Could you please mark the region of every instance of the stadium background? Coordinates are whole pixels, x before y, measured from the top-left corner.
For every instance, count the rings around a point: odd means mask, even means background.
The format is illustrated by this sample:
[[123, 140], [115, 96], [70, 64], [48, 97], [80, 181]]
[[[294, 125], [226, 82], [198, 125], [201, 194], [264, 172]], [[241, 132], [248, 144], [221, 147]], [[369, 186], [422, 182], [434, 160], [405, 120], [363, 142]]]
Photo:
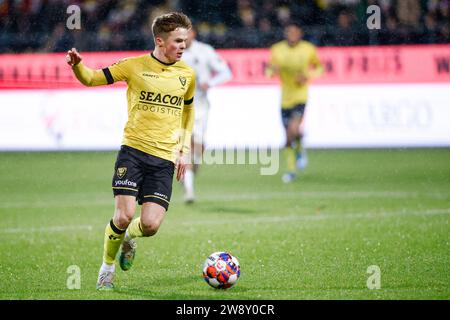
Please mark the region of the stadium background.
[[[290, 19], [296, 19], [305, 26], [306, 39], [319, 46], [319, 55], [325, 67], [325, 75], [313, 83], [310, 94], [305, 142], [308, 147], [425, 147], [450, 145], [449, 109], [446, 102], [450, 100], [449, 17], [448, 1], [258, 1], [129, 1], [3, 1], [0, 7], [0, 24], [2, 28], [0, 39], [0, 88], [7, 89], [1, 91], [2, 110], [0, 150], [117, 150], [126, 116], [121, 89], [85, 89], [76, 80], [64, 61], [64, 53], [68, 48], [76, 47], [82, 52], [88, 65], [99, 68], [131, 55], [147, 52], [153, 46], [150, 25], [154, 16], [169, 10], [183, 10], [190, 14], [199, 31], [199, 38], [216, 46], [233, 71], [233, 79], [227, 85], [211, 90], [209, 94], [212, 106], [206, 145], [210, 148], [237, 148], [280, 147], [284, 142], [284, 134], [279, 115], [280, 95], [276, 80], [267, 79], [263, 74], [268, 58], [268, 47], [282, 38], [282, 27]], [[69, 4], [77, 4], [81, 10], [81, 29], [70, 30], [66, 26]], [[381, 16], [380, 29], [368, 30], [366, 8], [372, 4], [379, 5]], [[70, 92], [76, 92], [78, 99], [61, 103]], [[19, 121], [27, 121], [27, 131], [14, 125]], [[39, 88], [48, 90], [30, 91], [16, 91], [25, 88]], [[23, 108], [29, 111], [25, 120], [22, 113]], [[19, 92], [21, 100], [14, 98]], [[233, 130], [228, 129], [232, 120]], [[15, 108], [8, 107], [14, 102]]]
[[[269, 46], [282, 38], [282, 26], [294, 18], [304, 25], [306, 39], [319, 46], [319, 55], [325, 67], [325, 75], [312, 83], [306, 123], [306, 143], [310, 150], [311, 166], [294, 185], [283, 186], [279, 175], [263, 178], [253, 166], [205, 166], [198, 180], [199, 205], [187, 208], [181, 204], [179, 187], [174, 190], [174, 205], [165, 230], [150, 249], [140, 255], [155, 267], [149, 282], [162, 278], [159, 289], [149, 290], [137, 275], [122, 277], [132, 288], [106, 298], [196, 299], [409, 298], [449, 298], [448, 220], [450, 193], [450, 53], [449, 22], [450, 2], [446, 0], [403, 0], [207, 1], [0, 1], [0, 155], [2, 238], [5, 255], [0, 264], [0, 298], [97, 298], [89, 283], [95, 283], [103, 226], [112, 213], [112, 202], [108, 187], [115, 154], [119, 146], [126, 117], [124, 83], [102, 88], [83, 88], [74, 78], [64, 59], [66, 49], [76, 46], [90, 67], [102, 67], [127, 56], [148, 52], [153, 46], [149, 24], [156, 15], [173, 10], [181, 10], [191, 16], [199, 31], [199, 38], [215, 46], [233, 70], [233, 79], [225, 85], [212, 89], [209, 94], [212, 106], [206, 143], [209, 149], [251, 149], [283, 146], [284, 138], [279, 112], [279, 82], [263, 77]], [[173, 269], [172, 263], [185, 266], [182, 271], [195, 274], [204, 256], [220, 248], [228, 248], [242, 258], [244, 279], [227, 297], [197, 286], [197, 277], [162, 271]], [[375, 293], [365, 288], [366, 267], [381, 260], [381, 269], [395, 271], [386, 275], [388, 290]], [[80, 265], [85, 276], [81, 293], [66, 290], [66, 270], [70, 264]], [[74, 4], [81, 8], [81, 30], [66, 29], [67, 7]], [[366, 8], [374, 4], [381, 8], [381, 29], [368, 30]], [[283, 270], [295, 263], [302, 277], [295, 280], [265, 270], [264, 265]], [[227, 221], [215, 242], [214, 220], [244, 219], [239, 227]], [[341, 262], [341, 275], [334, 280], [329, 263]], [[201, 245], [183, 246], [186, 241], [200, 241], [187, 232], [205, 236]], [[46, 252], [42, 247], [50, 245], [59, 240], [59, 253]], [[60, 272], [50, 277], [42, 271], [55, 265]], [[79, 240], [92, 251], [71, 250]], [[27, 261], [18, 272], [9, 266]], [[298, 256], [315, 258], [298, 263], [294, 258]], [[31, 152], [27, 151], [92, 151], [88, 152]], [[273, 245], [273, 238], [282, 241], [282, 247]], [[355, 264], [363, 273], [353, 274]], [[368, 245], [370, 253], [358, 253]], [[316, 234], [333, 243], [318, 240]], [[194, 220], [192, 226], [183, 219]]]

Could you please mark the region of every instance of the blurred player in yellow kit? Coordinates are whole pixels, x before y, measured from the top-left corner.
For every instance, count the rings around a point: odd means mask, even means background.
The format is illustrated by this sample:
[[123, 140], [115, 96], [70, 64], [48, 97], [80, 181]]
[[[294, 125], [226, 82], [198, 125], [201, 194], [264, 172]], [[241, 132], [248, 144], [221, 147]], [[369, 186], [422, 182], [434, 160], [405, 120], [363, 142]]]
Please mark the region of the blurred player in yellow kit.
[[[154, 236], [162, 223], [169, 206], [172, 190], [173, 174], [177, 169], [177, 180], [181, 181], [184, 176], [186, 165], [189, 160], [189, 153], [194, 117], [193, 103], [195, 88], [195, 71], [180, 60], [185, 49], [191, 23], [188, 17], [181, 13], [173, 12], [156, 17], [152, 26], [155, 45], [154, 51], [150, 54], [124, 59], [104, 69], [93, 70], [83, 65], [81, 55], [74, 49], [68, 51], [67, 61], [79, 81], [88, 86], [94, 86], [111, 84], [117, 81], [126, 81], [128, 86], [127, 94], [128, 104], [128, 120], [125, 126], [122, 144], [116, 160], [112, 182], [112, 187], [115, 200], [115, 210], [113, 218], [106, 226], [104, 240], [103, 263], [100, 268], [96, 287], [100, 290], [110, 290], [114, 288], [113, 281], [115, 270], [115, 259], [121, 245], [120, 266], [124, 271], [131, 269], [135, 255], [136, 245], [134, 238]], [[136, 211], [136, 200], [142, 205], [140, 217], [133, 219]]]
[[282, 178], [285, 183], [290, 182], [296, 178], [297, 173], [297, 169], [304, 169], [307, 164], [306, 152], [302, 143], [303, 133], [301, 129], [308, 97], [308, 91], [309, 81], [318, 76], [323, 72], [323, 68], [318, 56], [316, 48], [312, 43], [303, 40], [303, 31], [300, 25], [294, 22], [290, 22], [284, 29], [285, 40], [278, 42], [271, 47], [269, 64], [266, 73], [268, 76], [279, 75], [281, 82], [282, 99], [281, 104], [282, 121], [286, 132], [286, 142], [285, 155], [287, 162], [287, 171]]

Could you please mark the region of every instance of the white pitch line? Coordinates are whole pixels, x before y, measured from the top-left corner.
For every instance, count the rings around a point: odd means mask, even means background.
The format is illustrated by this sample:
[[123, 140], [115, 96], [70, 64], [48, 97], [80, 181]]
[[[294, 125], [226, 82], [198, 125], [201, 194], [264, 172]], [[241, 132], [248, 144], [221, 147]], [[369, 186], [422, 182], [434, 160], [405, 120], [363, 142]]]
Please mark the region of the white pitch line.
[[240, 219], [236, 222], [234, 219], [224, 220], [221, 219], [204, 221], [205, 220], [196, 220], [184, 221], [180, 224], [187, 226], [195, 224], [210, 225], [220, 225], [232, 223], [233, 224], [243, 224], [247, 223], [251, 224], [262, 223], [278, 223], [298, 221], [316, 221], [332, 219], [365, 219], [386, 218], [398, 216], [418, 216], [441, 215], [450, 214], [450, 208], [444, 208], [442, 209], [431, 209], [420, 211], [412, 211], [404, 210], [396, 212], [381, 212], [377, 213], [373, 212], [363, 213], [357, 213], [337, 214], [323, 213], [312, 215], [303, 215], [273, 216], [256, 216], [250, 219]]
[[27, 228], [10, 228], [0, 229], [0, 234], [6, 234], [27, 233], [41, 233], [62, 232], [69, 231], [84, 230], [91, 231], [94, 227], [90, 225], [66, 225], [64, 226], [53, 226], [34, 228], [35, 227]]
[[441, 199], [450, 198], [450, 194], [439, 193], [419, 192], [406, 192], [398, 191], [394, 192], [382, 191], [378, 192], [374, 191], [325, 191], [321, 192], [311, 191], [304, 191], [302, 192], [266, 192], [252, 193], [230, 194], [216, 194], [208, 196], [203, 194], [199, 198], [200, 200], [213, 201], [224, 201], [247, 200], [274, 199], [290, 199], [313, 198], [334, 198], [343, 199], [366, 198], [414, 198], [419, 196], [423, 196]]
[[90, 200], [88, 199], [80, 200], [76, 199], [58, 200], [52, 198], [47, 201], [41, 200], [37, 201], [19, 202], [6, 202], [0, 203], [0, 209], [5, 209], [28, 208], [55, 208], [78, 207], [100, 205], [114, 205], [114, 201], [111, 195], [111, 198], [99, 199], [94, 199]]

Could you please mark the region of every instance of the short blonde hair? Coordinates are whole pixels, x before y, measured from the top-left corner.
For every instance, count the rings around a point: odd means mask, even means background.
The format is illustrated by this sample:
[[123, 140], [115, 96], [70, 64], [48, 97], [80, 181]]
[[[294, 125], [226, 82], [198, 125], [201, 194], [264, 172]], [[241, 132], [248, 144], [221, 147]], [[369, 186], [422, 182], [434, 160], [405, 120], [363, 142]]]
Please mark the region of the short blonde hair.
[[178, 12], [172, 12], [165, 14], [161, 15], [155, 18], [152, 24], [152, 31], [154, 38], [161, 37], [165, 38], [167, 34], [173, 31], [178, 28], [192, 29], [192, 24], [189, 18], [185, 14]]

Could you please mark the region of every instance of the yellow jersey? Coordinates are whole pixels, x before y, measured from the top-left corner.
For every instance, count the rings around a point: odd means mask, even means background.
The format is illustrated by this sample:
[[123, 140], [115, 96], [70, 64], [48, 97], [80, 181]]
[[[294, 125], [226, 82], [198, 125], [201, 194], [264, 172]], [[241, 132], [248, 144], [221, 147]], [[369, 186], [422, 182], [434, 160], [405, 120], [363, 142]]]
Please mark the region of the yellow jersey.
[[[315, 76], [323, 70], [316, 48], [312, 43], [305, 41], [299, 41], [295, 46], [290, 46], [286, 40], [274, 44], [271, 48], [269, 63], [277, 68], [279, 72], [281, 82], [282, 98], [282, 109], [289, 109], [299, 104], [306, 104], [308, 97], [308, 83], [300, 84], [296, 81], [297, 76], [302, 75], [309, 77]], [[311, 72], [312, 66], [317, 71]]]
[[[85, 67], [80, 63], [73, 68], [80, 81], [90, 86], [106, 84], [111, 84], [117, 81], [126, 81], [128, 86], [127, 92], [128, 110], [128, 119], [125, 126], [122, 144], [129, 146], [155, 156], [174, 162], [179, 151], [188, 152], [191, 132], [182, 132], [184, 127], [188, 131], [192, 131], [192, 125], [183, 127], [182, 120], [183, 114], [189, 107], [189, 118], [193, 123], [193, 103], [195, 88], [195, 75], [194, 70], [182, 61], [179, 61], [169, 64], [160, 61], [151, 54], [127, 58], [101, 70], [92, 71]], [[81, 81], [86, 78], [91, 81]], [[89, 75], [86, 70], [92, 72]]]

